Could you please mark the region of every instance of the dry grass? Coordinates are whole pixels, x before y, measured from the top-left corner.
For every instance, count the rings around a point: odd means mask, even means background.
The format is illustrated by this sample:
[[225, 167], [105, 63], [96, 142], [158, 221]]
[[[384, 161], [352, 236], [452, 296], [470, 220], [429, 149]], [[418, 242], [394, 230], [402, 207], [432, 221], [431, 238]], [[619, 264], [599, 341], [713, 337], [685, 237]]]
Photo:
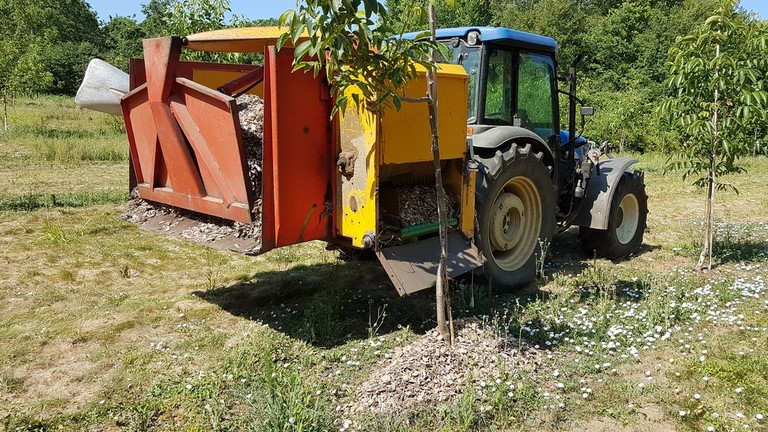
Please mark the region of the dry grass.
[[[104, 203], [79, 208], [43, 208], [35, 211], [0, 211], [0, 430], [329, 430], [343, 425], [334, 408], [353, 394], [395, 347], [406, 345], [433, 325], [430, 294], [400, 300], [376, 262], [340, 260], [317, 242], [283, 249], [253, 259], [215, 251], [143, 231], [117, 219], [121, 203]], [[747, 423], [753, 428], [766, 427], [754, 415], [768, 413], [763, 397], [767, 384], [759, 375], [767, 367], [764, 299], [745, 305], [742, 331], [736, 326], [721, 328], [687, 318], [678, 322], [680, 333], [666, 343], [644, 350], [636, 361], [596, 348], [590, 357], [575, 348], [600, 342], [605, 335], [583, 332], [585, 338], [547, 349], [540, 334], [529, 342], [540, 343], [544, 364], [536, 373], [509, 377], [519, 384], [514, 400], [497, 391], [487, 401], [466, 397], [405, 419], [396, 415], [361, 420], [367, 430], [728, 430]], [[622, 262], [592, 261], [577, 252], [572, 231], [556, 241], [546, 283], [512, 295], [489, 295], [486, 286], [465, 286], [464, 295], [475, 289], [475, 310], [457, 295], [457, 314], [498, 316], [499, 324], [514, 326], [529, 318], [564, 309], [601, 310], [621, 300], [622, 285], [652, 290], [671, 279], [670, 269], [690, 269], [704, 196], [674, 175], [661, 175], [662, 157], [643, 156], [651, 212], [644, 247], [638, 256]], [[55, 130], [97, 130], [34, 138], [26, 132], [0, 138], [0, 196], [123, 190], [127, 167], [125, 161], [47, 159], [36, 140], [76, 140], [71, 149], [101, 140], [102, 130], [109, 131], [110, 119], [76, 111], [61, 100], [21, 101], [14, 118], [28, 132], [37, 112]], [[720, 194], [717, 216], [734, 230], [733, 250], [767, 245], [763, 233], [736, 239], [735, 230], [767, 221], [768, 159], [746, 160], [749, 174], [732, 178], [742, 195]], [[766, 258], [753, 254], [750, 265], [728, 259], [714, 271], [703, 274], [686, 273], [677, 279], [687, 290], [712, 282], [767, 275]], [[94, 143], [116, 151], [126, 143], [118, 134], [103, 132], [107, 143]], [[709, 351], [706, 361], [681, 353], [677, 338], [692, 346], [691, 352]], [[368, 329], [377, 311], [386, 304], [387, 316], [380, 328]], [[612, 362], [615, 366], [595, 370], [594, 363]]]

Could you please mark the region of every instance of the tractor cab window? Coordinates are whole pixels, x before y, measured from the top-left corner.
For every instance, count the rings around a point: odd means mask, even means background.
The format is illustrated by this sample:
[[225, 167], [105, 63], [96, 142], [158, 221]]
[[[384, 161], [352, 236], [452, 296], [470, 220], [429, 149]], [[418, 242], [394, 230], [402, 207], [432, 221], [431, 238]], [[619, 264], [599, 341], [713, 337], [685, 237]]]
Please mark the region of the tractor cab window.
[[[469, 46], [462, 40], [451, 40], [444, 42], [449, 48], [451, 52], [451, 58], [448, 63], [462, 65], [469, 77], [468, 90], [468, 123], [474, 123], [477, 116], [478, 106], [478, 88], [480, 72], [481, 56], [481, 46]], [[444, 62], [448, 62], [440, 56], [437, 61]]]
[[521, 52], [519, 56], [518, 77], [518, 95], [517, 114], [521, 126], [534, 132], [547, 142], [555, 132], [554, 121], [555, 117], [553, 99], [553, 90], [554, 64], [551, 57], [546, 55], [525, 52]]
[[513, 60], [513, 52], [499, 49], [492, 49], [489, 53], [488, 59], [484, 122], [487, 124], [512, 124], [514, 107], [513, 104], [512, 91], [514, 87]]

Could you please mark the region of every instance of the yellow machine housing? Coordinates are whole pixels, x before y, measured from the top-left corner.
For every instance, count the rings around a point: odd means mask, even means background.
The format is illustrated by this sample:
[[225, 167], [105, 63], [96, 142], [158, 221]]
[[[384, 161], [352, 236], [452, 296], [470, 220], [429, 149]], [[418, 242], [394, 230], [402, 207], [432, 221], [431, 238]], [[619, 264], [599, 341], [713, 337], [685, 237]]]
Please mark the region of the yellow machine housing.
[[[416, 182], [434, 182], [434, 169], [432, 149], [432, 138], [427, 104], [417, 103], [404, 103], [400, 111], [388, 109], [379, 114], [374, 114], [367, 111], [348, 111], [339, 122], [339, 153], [353, 160], [352, 175], [339, 174], [339, 208], [337, 224], [340, 228], [338, 234], [351, 240], [354, 247], [370, 247], [364, 237], [377, 235], [379, 188], [383, 183], [406, 184]], [[438, 130], [445, 188], [460, 205], [461, 229], [469, 238], [473, 235], [474, 201], [474, 181], [468, 181], [469, 171], [464, 169], [467, 156], [466, 132], [467, 76], [463, 68], [455, 65], [444, 65], [438, 73], [439, 100], [446, 108], [438, 110]], [[405, 96], [414, 99], [424, 95], [427, 87], [425, 70], [420, 69], [418, 78], [413, 80], [405, 90]]]

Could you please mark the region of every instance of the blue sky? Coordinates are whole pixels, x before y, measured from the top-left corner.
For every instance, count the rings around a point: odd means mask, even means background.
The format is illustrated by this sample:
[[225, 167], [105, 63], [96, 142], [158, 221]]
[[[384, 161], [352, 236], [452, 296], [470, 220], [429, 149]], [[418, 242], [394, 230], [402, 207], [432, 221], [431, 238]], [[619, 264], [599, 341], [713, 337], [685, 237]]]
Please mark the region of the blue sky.
[[[276, 18], [287, 9], [295, 8], [296, 4], [296, 0], [230, 0], [231, 8], [234, 13], [245, 15], [249, 18], [253, 19], [262, 18]], [[123, 16], [136, 15], [139, 20], [143, 19], [141, 12], [141, 4], [150, 2], [148, 0], [86, 0], [98, 14], [100, 19], [106, 21], [112, 16]]]
[[[231, 8], [234, 13], [246, 15], [250, 19], [278, 17], [284, 11], [290, 8], [294, 8], [296, 4], [296, 0], [231, 0]], [[123, 16], [135, 14], [139, 20], [143, 19], [141, 12], [141, 3], [148, 3], [149, 0], [88, 0], [88, 2], [99, 15], [100, 19], [107, 21], [109, 17], [119, 15]], [[768, 1], [764, 0], [742, 0], [741, 4], [745, 9], [755, 11], [764, 19], [768, 19]]]

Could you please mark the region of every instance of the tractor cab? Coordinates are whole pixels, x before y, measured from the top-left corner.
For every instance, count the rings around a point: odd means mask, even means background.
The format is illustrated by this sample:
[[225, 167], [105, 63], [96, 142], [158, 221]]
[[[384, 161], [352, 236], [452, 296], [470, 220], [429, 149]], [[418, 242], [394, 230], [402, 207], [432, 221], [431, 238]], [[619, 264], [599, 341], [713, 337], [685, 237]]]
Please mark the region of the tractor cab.
[[[626, 256], [636, 251], [642, 239], [647, 210], [642, 174], [628, 169], [636, 160], [629, 158], [600, 160], [605, 146], [599, 146], [577, 134], [576, 117], [581, 113], [583, 130], [585, 116], [593, 115], [594, 110], [583, 105], [576, 95], [576, 69], [580, 56], [570, 66], [567, 78], [559, 79], [556, 60], [557, 44], [553, 38], [505, 28], [487, 27], [437, 29], [436, 38], [448, 47], [452, 55], [443, 62], [462, 66], [468, 76], [467, 140], [469, 153], [479, 166], [477, 181], [478, 246], [486, 260], [485, 274], [504, 286], [519, 286], [533, 279], [536, 264], [545, 258], [547, 244], [554, 234], [576, 224], [586, 252], [612, 258]], [[567, 96], [569, 105], [567, 131], [561, 130], [559, 93]], [[566, 81], [569, 88], [563, 91], [558, 88], [559, 81]]]
[[[583, 148], [589, 142], [576, 131], [576, 103], [582, 103], [575, 95], [575, 62], [568, 78], [571, 88], [567, 92], [558, 90], [557, 43], [553, 38], [505, 28], [488, 27], [443, 28], [437, 31], [436, 37], [450, 49], [451, 57], [444, 62], [463, 66], [469, 77], [468, 137], [473, 151], [481, 155], [493, 153], [506, 142], [520, 140], [531, 145], [531, 150], [542, 155], [542, 162], [549, 168], [552, 181], [561, 193], [558, 202], [558, 220], [562, 226], [578, 209], [573, 202], [574, 195], [580, 197], [587, 182], [576, 165], [585, 164], [582, 170], [591, 171], [593, 161], [585, 159], [587, 151]], [[570, 110], [568, 130], [561, 130], [559, 92], [569, 96]], [[593, 109], [586, 107], [580, 111], [583, 116], [592, 115]]]
[[533, 132], [546, 142], [553, 138], [559, 122], [559, 111], [557, 103], [557, 81], [555, 57], [557, 46], [553, 39], [504, 28], [482, 28], [473, 30], [459, 29], [446, 29], [438, 31], [438, 37], [451, 49], [452, 57], [450, 63], [463, 65], [469, 77], [469, 102], [468, 124], [474, 126], [511, 126], [522, 127]]

